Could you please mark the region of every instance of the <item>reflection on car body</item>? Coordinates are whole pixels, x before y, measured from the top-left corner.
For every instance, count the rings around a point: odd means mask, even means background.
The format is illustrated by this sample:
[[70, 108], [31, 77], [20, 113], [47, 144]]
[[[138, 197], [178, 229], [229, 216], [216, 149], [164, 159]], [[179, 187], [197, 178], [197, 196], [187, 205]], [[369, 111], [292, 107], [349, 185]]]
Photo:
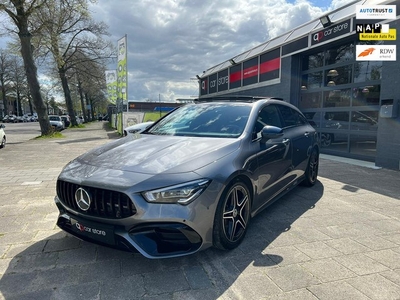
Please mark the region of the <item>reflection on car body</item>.
[[222, 99], [207, 100], [184, 105], [169, 113], [140, 134], [118, 140], [92, 150], [75, 159], [66, 166], [58, 177], [55, 201], [59, 211], [57, 226], [79, 238], [111, 247], [139, 252], [149, 258], [175, 257], [194, 253], [212, 246], [221, 249], [232, 249], [238, 246], [243, 239], [253, 216], [300, 183], [311, 187], [317, 180], [319, 156], [318, 137], [316, 132], [299, 110], [286, 102], [269, 98], [229, 97]]
[[150, 127], [154, 122], [152, 121], [147, 121], [149, 122], [145, 122], [132, 125], [125, 128], [124, 129], [124, 136], [141, 133], [143, 131]]
[[322, 147], [328, 147], [335, 142], [347, 142], [348, 138], [347, 130], [362, 131], [357, 135], [353, 133], [352, 138], [353, 141], [360, 140], [369, 140], [376, 141], [376, 134], [373, 133], [377, 131], [378, 125], [378, 111], [328, 111], [323, 114], [322, 122], [318, 121], [320, 114], [318, 113], [305, 113], [306, 116], [311, 125], [316, 128], [320, 128], [321, 136], [320, 142]]

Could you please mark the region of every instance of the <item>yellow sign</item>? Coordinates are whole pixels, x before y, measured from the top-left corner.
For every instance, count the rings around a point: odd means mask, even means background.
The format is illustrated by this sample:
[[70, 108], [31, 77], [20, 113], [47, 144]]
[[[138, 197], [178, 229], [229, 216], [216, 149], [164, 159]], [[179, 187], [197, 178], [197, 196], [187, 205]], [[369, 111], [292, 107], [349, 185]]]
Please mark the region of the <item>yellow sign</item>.
[[389, 32], [387, 33], [360, 33], [359, 36], [359, 40], [371, 40], [375, 41], [384, 40], [396, 40], [396, 29], [389, 29]]

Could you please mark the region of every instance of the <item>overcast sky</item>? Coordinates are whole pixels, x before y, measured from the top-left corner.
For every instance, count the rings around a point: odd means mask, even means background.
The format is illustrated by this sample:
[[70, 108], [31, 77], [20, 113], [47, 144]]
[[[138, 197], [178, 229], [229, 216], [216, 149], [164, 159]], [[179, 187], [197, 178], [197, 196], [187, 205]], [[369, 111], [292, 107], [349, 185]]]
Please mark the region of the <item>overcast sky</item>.
[[93, 19], [103, 21], [109, 26], [110, 40], [115, 42], [126, 34], [128, 41], [128, 100], [174, 101], [178, 98], [191, 98], [198, 95], [198, 83], [193, 78], [210, 68], [310, 20], [317, 18], [323, 14], [353, 1], [352, 0], [199, 0], [99, 0], [90, 7]]

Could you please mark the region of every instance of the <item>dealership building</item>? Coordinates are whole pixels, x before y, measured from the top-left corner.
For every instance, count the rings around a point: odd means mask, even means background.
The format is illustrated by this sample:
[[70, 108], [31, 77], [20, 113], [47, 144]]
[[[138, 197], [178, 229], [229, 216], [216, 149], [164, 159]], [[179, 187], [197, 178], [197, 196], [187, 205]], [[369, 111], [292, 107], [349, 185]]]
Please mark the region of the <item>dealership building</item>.
[[299, 108], [320, 134], [321, 142], [321, 153], [358, 159], [375, 162], [375, 166], [400, 170], [400, 68], [397, 33], [399, 29], [399, 1], [373, 1], [365, 0], [354, 2], [307, 23], [208, 69], [199, 76], [199, 98], [232, 95], [265, 96], [279, 97]]

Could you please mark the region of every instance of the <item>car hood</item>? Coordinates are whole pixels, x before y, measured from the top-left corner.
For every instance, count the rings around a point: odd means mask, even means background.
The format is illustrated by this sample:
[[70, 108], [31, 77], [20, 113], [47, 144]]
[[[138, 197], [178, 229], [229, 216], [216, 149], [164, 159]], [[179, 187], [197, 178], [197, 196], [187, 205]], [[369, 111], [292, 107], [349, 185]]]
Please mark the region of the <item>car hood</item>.
[[214, 162], [238, 149], [241, 139], [184, 137], [180, 136], [161, 136], [144, 134], [131, 137], [126, 137], [87, 152], [70, 163], [69, 168], [76, 168], [82, 171], [90, 169], [91, 173], [95, 172], [95, 169], [101, 169], [116, 170], [126, 172], [132, 172], [153, 175], [164, 173], [174, 174], [179, 173], [191, 172]]

